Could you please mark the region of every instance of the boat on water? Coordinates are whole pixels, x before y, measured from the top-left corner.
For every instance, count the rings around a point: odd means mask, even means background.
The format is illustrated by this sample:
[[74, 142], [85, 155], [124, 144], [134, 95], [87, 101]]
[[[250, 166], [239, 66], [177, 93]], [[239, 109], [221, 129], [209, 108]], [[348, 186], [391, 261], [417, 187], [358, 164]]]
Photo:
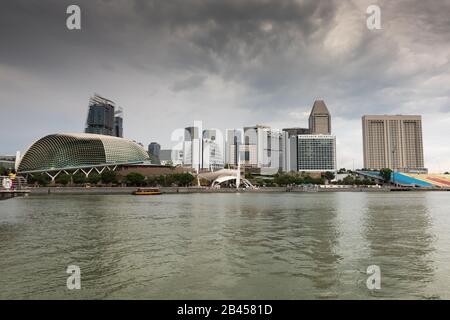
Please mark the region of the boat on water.
[[160, 195], [163, 193], [157, 188], [138, 188], [137, 190], [133, 192], [133, 195]]

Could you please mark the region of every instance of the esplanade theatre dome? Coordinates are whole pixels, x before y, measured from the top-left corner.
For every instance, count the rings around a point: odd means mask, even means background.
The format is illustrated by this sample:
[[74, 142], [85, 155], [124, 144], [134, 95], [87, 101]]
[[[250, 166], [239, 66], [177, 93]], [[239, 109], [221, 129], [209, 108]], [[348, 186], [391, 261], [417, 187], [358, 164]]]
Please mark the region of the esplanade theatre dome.
[[115, 165], [137, 163], [149, 160], [148, 155], [144, 148], [134, 142], [121, 138], [110, 136], [93, 134], [77, 133], [75, 134], [54, 134], [43, 137], [34, 143], [25, 153], [21, 159], [18, 169], [19, 172], [32, 172], [54, 170], [60, 170], [102, 165]]

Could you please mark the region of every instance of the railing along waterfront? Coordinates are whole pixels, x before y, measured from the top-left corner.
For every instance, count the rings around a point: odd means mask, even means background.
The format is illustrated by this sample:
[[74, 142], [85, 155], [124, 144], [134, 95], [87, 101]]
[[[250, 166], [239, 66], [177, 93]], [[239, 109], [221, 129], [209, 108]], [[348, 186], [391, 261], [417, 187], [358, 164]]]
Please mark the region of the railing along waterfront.
[[11, 176], [0, 176], [0, 190], [4, 191], [8, 191], [23, 190], [27, 189], [27, 183], [25, 178], [21, 176], [9, 177]]
[[30, 191], [27, 187], [27, 182], [25, 178], [21, 176], [0, 176], [0, 200], [12, 198], [18, 196], [22, 196], [27, 195]]

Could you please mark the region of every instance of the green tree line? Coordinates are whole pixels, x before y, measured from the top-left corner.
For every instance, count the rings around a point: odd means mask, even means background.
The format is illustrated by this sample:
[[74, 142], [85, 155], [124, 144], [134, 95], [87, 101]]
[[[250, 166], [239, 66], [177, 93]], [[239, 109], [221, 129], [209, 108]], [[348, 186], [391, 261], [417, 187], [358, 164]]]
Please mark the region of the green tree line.
[[[71, 185], [79, 186], [88, 184], [93, 185], [115, 185], [138, 186], [164, 186], [162, 187], [178, 186], [182, 187], [192, 185], [195, 179], [194, 175], [187, 173], [180, 173], [156, 176], [148, 176], [148, 177], [136, 172], [132, 172], [124, 177], [119, 177], [115, 171], [104, 171], [103, 173], [99, 174], [95, 172], [90, 173], [88, 177], [82, 173], [71, 174], [61, 173], [55, 179], [55, 184], [64, 186]], [[41, 173], [28, 176], [28, 183], [32, 185], [47, 186], [51, 184], [51, 179], [46, 173]]]

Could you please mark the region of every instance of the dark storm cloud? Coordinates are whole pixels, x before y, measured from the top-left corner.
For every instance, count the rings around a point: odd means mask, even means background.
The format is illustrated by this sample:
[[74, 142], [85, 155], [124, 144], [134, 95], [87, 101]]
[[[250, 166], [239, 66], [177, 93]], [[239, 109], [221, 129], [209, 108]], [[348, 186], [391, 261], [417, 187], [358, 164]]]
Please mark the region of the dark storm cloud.
[[[232, 76], [241, 65], [259, 57], [283, 51], [291, 42], [300, 40], [305, 41], [317, 31], [329, 24], [332, 19], [335, 7], [332, 1], [316, 1], [312, 0], [300, 2], [290, 0], [274, 1], [136, 1], [129, 2], [114, 1], [78, 1], [83, 13], [83, 30], [76, 34], [63, 28], [65, 16], [61, 14], [72, 1], [47, 1], [43, 2], [17, 1], [9, 1], [2, 8], [1, 20], [4, 27], [0, 32], [0, 38], [11, 44], [1, 51], [2, 61], [20, 65], [28, 64], [41, 68], [51, 67], [58, 63], [77, 63], [86, 56], [96, 59], [99, 55], [104, 62], [119, 60], [119, 64], [134, 64], [138, 67], [149, 67], [158, 66], [180, 68], [204, 69]], [[271, 32], [265, 32], [263, 24], [272, 26]], [[39, 63], [35, 64], [35, 59], [40, 59]]]
[[[273, 62], [283, 69], [276, 73], [271, 73], [274, 79], [262, 79], [259, 71], [264, 72], [263, 63], [268, 62], [273, 58], [283, 60], [286, 52], [293, 44], [306, 45], [312, 36], [331, 23], [336, 8], [333, 1], [294, 1], [290, 0], [274, 1], [181, 1], [135, 1], [135, 8], [142, 21], [153, 27], [166, 29], [170, 37], [178, 42], [187, 44], [193, 50], [185, 55], [185, 66], [194, 70], [205, 69], [210, 72], [218, 73], [222, 78], [241, 81], [246, 79], [252, 87], [257, 87], [261, 84], [261, 90], [266, 90], [268, 86], [272, 87], [285, 78], [284, 73], [289, 70], [288, 63]], [[196, 58], [190, 57], [189, 53], [201, 58], [201, 64], [193, 64]]]
[[[445, 0], [427, 1], [413, 0], [391, 1], [248, 0], [206, 1], [193, 0], [127, 1], [30, 1], [2, 1], [0, 13], [0, 100], [2, 111], [13, 115], [20, 109], [21, 120], [34, 136], [25, 134], [16, 141], [8, 141], [4, 150], [23, 149], [32, 139], [49, 132], [82, 130], [89, 95], [98, 92], [117, 100], [125, 109], [128, 136], [147, 142], [149, 134], [164, 143], [172, 128], [167, 121], [173, 122], [173, 127], [187, 125], [196, 118], [209, 121], [211, 126], [238, 126], [259, 121], [284, 125], [306, 125], [303, 114], [308, 112], [314, 99], [324, 98], [334, 117], [354, 127], [362, 114], [379, 113], [421, 113], [425, 110], [436, 119], [448, 119], [450, 111], [449, 91], [450, 73], [450, 2]], [[374, 2], [381, 6], [383, 30], [369, 31], [366, 27], [366, 7]], [[66, 9], [69, 4], [78, 4], [82, 11], [82, 31], [70, 31], [65, 27]], [[345, 143], [347, 132], [335, 132]], [[11, 128], [3, 126], [0, 135], [5, 136]]]

